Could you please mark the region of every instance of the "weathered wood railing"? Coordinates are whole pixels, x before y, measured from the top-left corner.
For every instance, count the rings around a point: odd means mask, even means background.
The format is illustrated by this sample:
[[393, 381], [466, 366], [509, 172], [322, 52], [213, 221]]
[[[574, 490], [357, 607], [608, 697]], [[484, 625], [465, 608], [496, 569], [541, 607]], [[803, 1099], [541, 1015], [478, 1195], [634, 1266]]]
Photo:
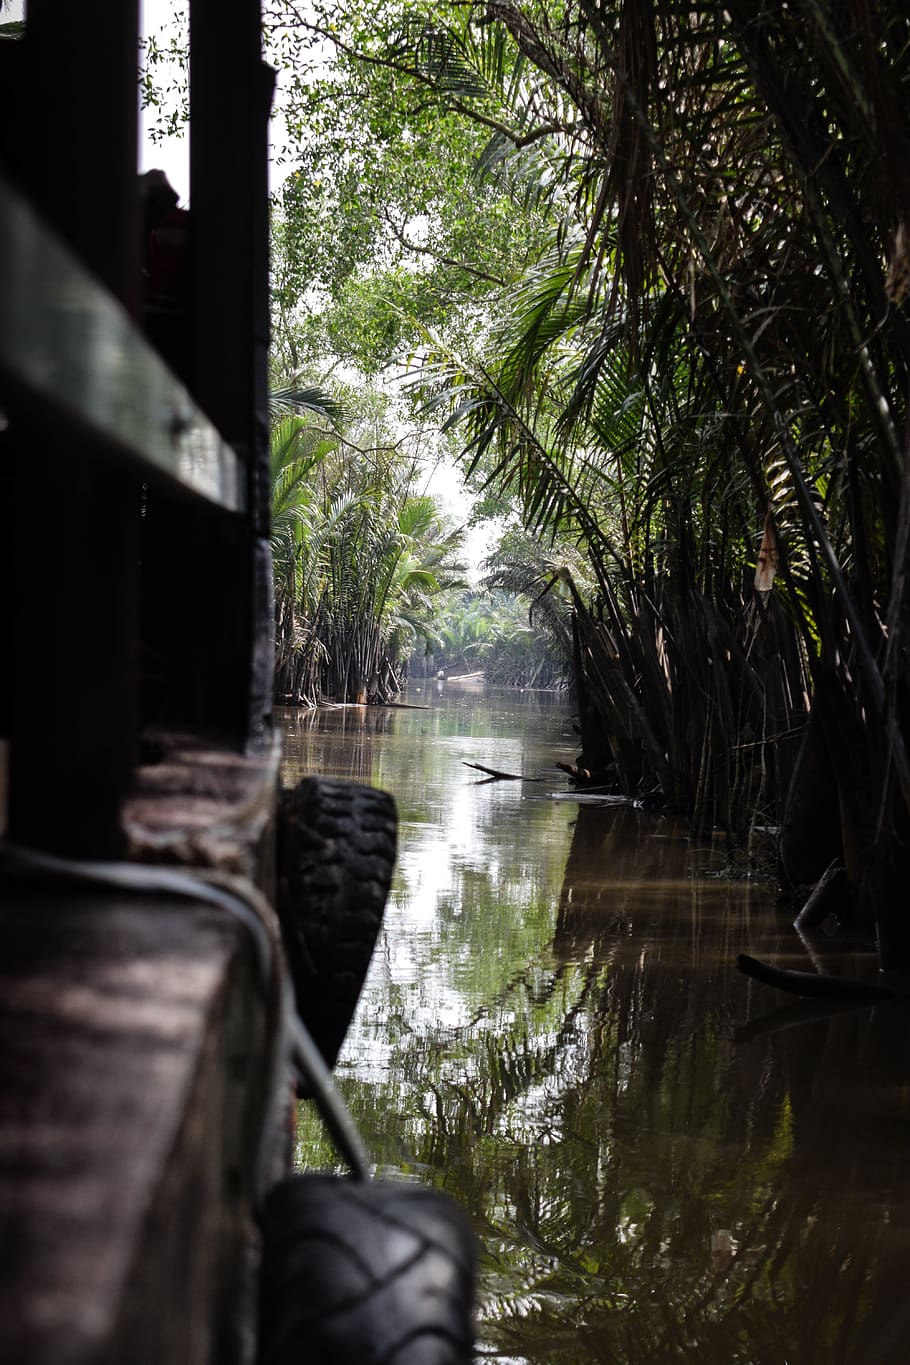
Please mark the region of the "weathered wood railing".
[[49, 230], [22, 193], [0, 173], [0, 363], [5, 405], [39, 426], [49, 437], [90, 442], [99, 463], [130, 470], [140, 481], [160, 481], [176, 495], [195, 494], [224, 511], [243, 515], [248, 504], [244, 464], [142, 334], [122, 304], [102, 288], [68, 248]]

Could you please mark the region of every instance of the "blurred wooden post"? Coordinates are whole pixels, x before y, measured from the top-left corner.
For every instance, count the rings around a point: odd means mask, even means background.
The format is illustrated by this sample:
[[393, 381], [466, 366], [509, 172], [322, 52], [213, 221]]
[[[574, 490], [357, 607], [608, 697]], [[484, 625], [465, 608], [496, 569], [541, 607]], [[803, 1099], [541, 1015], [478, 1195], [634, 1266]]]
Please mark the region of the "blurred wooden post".
[[[219, 0], [193, 0], [191, 15], [191, 186], [195, 239], [196, 390], [199, 400], [228, 440], [246, 458], [250, 512], [248, 558], [253, 573], [243, 584], [249, 634], [248, 656], [249, 730], [254, 737], [270, 710], [273, 667], [272, 651], [271, 572], [269, 549], [270, 481], [268, 442], [268, 124], [275, 73], [261, 61], [261, 16], [259, 0], [237, 0], [227, 12]], [[216, 29], [218, 44], [195, 42], [195, 35]]]
[[[17, 473], [10, 490], [15, 593], [14, 666], [11, 707], [15, 721], [10, 760], [11, 838], [61, 853], [108, 857], [120, 851], [119, 806], [135, 762], [138, 700], [138, 490], [134, 479], [104, 470], [85, 458], [74, 435], [38, 440], [33, 430], [14, 434]], [[90, 0], [78, 5], [62, 5], [53, 0], [29, 0], [26, 39], [26, 103], [20, 125], [28, 151], [18, 159], [33, 203], [96, 276], [133, 311], [138, 295], [138, 246], [136, 177], [138, 0]]]
[[273, 679], [271, 566], [268, 540], [270, 492], [267, 404], [268, 287], [268, 123], [272, 73], [261, 63], [261, 18], [258, 0], [239, 0], [227, 7], [215, 0], [193, 0], [190, 11], [190, 70], [191, 226], [193, 253], [192, 356], [190, 381], [196, 398], [244, 463], [249, 516], [243, 520], [193, 517], [178, 505], [156, 505], [145, 529], [144, 560], [148, 566], [145, 608], [153, 641], [164, 640], [183, 662], [178, 691], [182, 714], [164, 697], [157, 708], [165, 722], [186, 721], [247, 745], [266, 735]]

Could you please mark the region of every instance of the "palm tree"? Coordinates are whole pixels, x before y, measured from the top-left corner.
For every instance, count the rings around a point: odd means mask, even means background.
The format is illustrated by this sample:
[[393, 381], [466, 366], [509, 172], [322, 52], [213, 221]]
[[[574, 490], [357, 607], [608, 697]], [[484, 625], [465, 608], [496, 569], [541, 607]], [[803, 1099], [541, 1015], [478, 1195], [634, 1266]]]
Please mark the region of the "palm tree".
[[316, 491], [314, 476], [334, 447], [333, 439], [324, 437], [308, 418], [286, 415], [273, 424], [270, 440], [272, 489], [271, 502], [271, 540], [275, 588], [276, 626], [276, 699], [301, 704], [315, 700], [317, 684], [316, 662], [321, 651], [313, 614], [314, 586], [320, 578], [320, 549], [326, 538], [325, 513]]
[[[545, 165], [560, 229], [481, 359], [460, 360], [439, 346], [424, 377], [463, 425], [468, 465], [517, 498], [529, 528], [579, 538], [589, 558], [595, 591], [575, 593], [577, 659], [585, 740], [595, 767], [613, 761], [632, 786], [655, 783], [697, 821], [743, 831], [761, 810], [779, 817], [791, 781], [807, 692], [824, 735], [841, 802], [844, 844], [859, 914], [876, 921], [886, 963], [910, 958], [910, 925], [886, 907], [899, 904], [910, 815], [906, 650], [910, 508], [904, 438], [910, 342], [903, 302], [910, 273], [910, 134], [906, 16], [883, 5], [860, 13], [833, 0], [805, 0], [777, 9], [746, 0], [681, 9], [631, 0], [609, 5], [580, 0], [559, 7], [492, 0], [450, 23], [450, 40], [499, 92], [503, 125], [526, 130], [533, 115], [554, 130], [531, 165], [507, 126], [495, 135], [486, 160], [518, 176]], [[752, 578], [761, 544], [777, 578]], [[516, 50], [535, 73], [534, 82], [515, 80]]]
[[326, 645], [332, 660], [327, 685], [327, 694], [352, 701], [387, 698], [390, 692], [400, 690], [399, 675], [430, 612], [429, 603], [447, 583], [456, 569], [452, 557], [459, 539], [443, 527], [432, 498], [405, 495], [395, 511], [396, 491], [370, 485], [352, 511], [350, 521], [331, 548], [331, 587], [325, 602]]
[[401, 675], [416, 638], [431, 616], [431, 599], [452, 579], [460, 536], [446, 528], [431, 498], [410, 494], [413, 463], [377, 447], [370, 451], [349, 443], [339, 424], [327, 427], [324, 417], [341, 414], [337, 404], [330, 410], [319, 390], [308, 390], [306, 403], [295, 389], [292, 403], [308, 415], [282, 415], [272, 427], [272, 546], [276, 592], [276, 693], [279, 700], [312, 705], [324, 696], [348, 701], [383, 700], [399, 689]]

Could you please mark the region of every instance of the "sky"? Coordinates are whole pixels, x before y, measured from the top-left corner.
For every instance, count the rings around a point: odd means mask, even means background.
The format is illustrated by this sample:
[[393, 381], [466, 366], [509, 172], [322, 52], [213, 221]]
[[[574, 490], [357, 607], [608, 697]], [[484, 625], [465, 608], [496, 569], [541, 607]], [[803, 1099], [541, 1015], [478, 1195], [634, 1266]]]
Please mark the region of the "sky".
[[[139, 164], [140, 173], [156, 168], [163, 170], [171, 184], [180, 196], [181, 203], [186, 206], [189, 196], [189, 142], [188, 131], [178, 138], [170, 138], [160, 143], [152, 143], [150, 137], [154, 111], [140, 109]], [[140, 30], [143, 36], [161, 34], [170, 23], [176, 7], [172, 0], [141, 0]]]

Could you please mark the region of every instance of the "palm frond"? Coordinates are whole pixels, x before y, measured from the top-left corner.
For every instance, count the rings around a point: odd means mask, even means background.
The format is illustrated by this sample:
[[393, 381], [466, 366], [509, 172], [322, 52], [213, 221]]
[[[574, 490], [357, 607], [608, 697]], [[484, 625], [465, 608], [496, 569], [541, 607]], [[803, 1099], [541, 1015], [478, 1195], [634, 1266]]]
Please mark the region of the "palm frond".
[[268, 397], [268, 409], [270, 421], [274, 422], [290, 415], [310, 414], [324, 419], [333, 424], [337, 424], [343, 417], [343, 405], [319, 386], [302, 386], [294, 382], [284, 385], [270, 390]]

